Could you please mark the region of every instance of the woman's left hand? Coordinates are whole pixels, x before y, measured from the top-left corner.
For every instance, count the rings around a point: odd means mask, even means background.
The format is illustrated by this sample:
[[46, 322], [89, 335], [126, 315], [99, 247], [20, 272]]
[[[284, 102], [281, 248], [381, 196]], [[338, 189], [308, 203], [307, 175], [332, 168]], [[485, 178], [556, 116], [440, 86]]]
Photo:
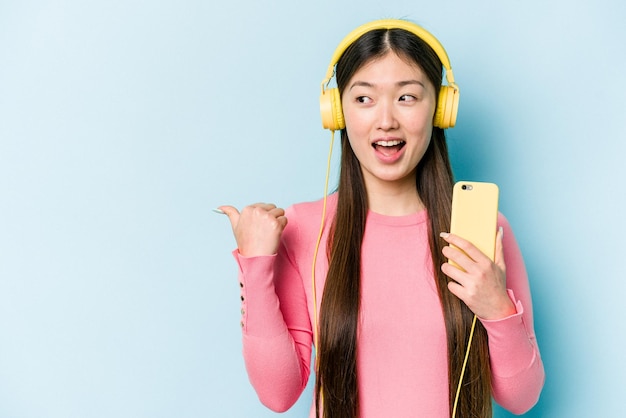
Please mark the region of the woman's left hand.
[[461, 269], [447, 262], [441, 266], [442, 272], [452, 279], [448, 284], [449, 290], [464, 302], [478, 318], [488, 320], [495, 320], [504, 318], [516, 313], [516, 309], [506, 290], [506, 267], [504, 261], [502, 239], [504, 235], [501, 228], [496, 235], [495, 261], [493, 261], [467, 240], [452, 234], [442, 233], [441, 237], [450, 245], [443, 248], [442, 252], [444, 256], [458, 265]]

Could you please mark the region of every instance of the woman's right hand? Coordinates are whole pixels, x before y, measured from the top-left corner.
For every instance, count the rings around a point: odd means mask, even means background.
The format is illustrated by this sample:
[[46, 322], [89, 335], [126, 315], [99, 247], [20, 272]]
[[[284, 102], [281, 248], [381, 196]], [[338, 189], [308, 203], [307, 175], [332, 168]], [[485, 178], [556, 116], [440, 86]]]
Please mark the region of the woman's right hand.
[[239, 253], [243, 256], [253, 256], [272, 255], [277, 253], [281, 235], [287, 223], [284, 210], [273, 204], [262, 203], [258, 203], [243, 208], [240, 213], [235, 207], [229, 206], [220, 206], [219, 209], [223, 211], [229, 218], [237, 244]]

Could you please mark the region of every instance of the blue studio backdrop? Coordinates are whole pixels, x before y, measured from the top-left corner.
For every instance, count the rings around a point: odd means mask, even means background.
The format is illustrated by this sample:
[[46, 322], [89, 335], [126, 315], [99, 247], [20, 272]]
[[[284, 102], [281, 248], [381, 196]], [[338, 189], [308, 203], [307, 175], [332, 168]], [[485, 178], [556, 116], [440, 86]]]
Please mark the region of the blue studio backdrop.
[[[387, 17], [412, 19], [434, 33], [448, 50], [461, 92], [458, 124], [447, 132], [456, 178], [497, 182], [501, 188], [500, 209], [509, 218], [526, 259], [533, 297], [537, 336], [548, 376], [539, 404], [524, 416], [581, 418], [626, 416], [623, 394], [626, 363], [621, 343], [625, 338], [623, 300], [624, 210], [625, 73], [626, 3], [618, 0], [547, 1], [445, 0], [434, 2], [353, 0], [347, 1], [0, 0], [0, 418], [277, 417], [260, 404], [248, 381], [241, 354], [237, 270], [230, 252], [235, 245], [227, 219], [210, 211], [218, 205], [271, 201], [281, 206], [322, 197], [330, 133], [322, 129], [318, 107], [320, 85], [333, 50], [347, 32], [368, 21]], [[285, 417], [306, 417], [312, 396], [310, 387]], [[496, 418], [512, 416], [497, 408]], [[337, 178], [335, 159], [331, 183]]]

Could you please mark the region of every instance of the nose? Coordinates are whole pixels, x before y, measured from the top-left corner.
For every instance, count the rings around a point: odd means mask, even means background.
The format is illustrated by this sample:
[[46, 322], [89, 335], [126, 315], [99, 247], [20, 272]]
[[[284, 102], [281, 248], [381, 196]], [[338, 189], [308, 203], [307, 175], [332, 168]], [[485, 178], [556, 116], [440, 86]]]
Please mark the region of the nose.
[[386, 131], [398, 128], [398, 121], [395, 112], [394, 103], [387, 100], [379, 102], [379, 129]]

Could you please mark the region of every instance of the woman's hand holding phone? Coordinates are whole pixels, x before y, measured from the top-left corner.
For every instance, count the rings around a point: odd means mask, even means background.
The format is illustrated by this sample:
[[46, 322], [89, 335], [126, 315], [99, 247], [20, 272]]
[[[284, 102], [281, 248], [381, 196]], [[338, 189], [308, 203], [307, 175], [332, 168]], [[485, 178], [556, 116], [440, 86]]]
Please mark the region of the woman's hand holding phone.
[[515, 307], [506, 290], [505, 267], [502, 244], [503, 231], [499, 230], [496, 235], [499, 190], [497, 185], [493, 183], [466, 181], [459, 181], [454, 185], [453, 192], [451, 220], [451, 233], [442, 233], [441, 237], [450, 245], [443, 248], [443, 255], [448, 258], [448, 262], [442, 265], [442, 271], [453, 280], [448, 283], [449, 290], [463, 301], [477, 317], [487, 320], [501, 319], [516, 313]]
[[440, 236], [451, 245], [443, 247], [443, 254], [456, 265], [449, 262], [443, 264], [441, 268], [444, 273], [452, 279], [448, 284], [448, 289], [463, 301], [477, 317], [487, 320], [495, 320], [504, 318], [516, 313], [515, 307], [508, 295], [506, 288], [506, 267], [504, 262], [502, 241], [503, 231], [499, 230], [496, 237], [495, 250], [495, 260], [493, 261], [470, 242], [456, 235], [444, 233]]

